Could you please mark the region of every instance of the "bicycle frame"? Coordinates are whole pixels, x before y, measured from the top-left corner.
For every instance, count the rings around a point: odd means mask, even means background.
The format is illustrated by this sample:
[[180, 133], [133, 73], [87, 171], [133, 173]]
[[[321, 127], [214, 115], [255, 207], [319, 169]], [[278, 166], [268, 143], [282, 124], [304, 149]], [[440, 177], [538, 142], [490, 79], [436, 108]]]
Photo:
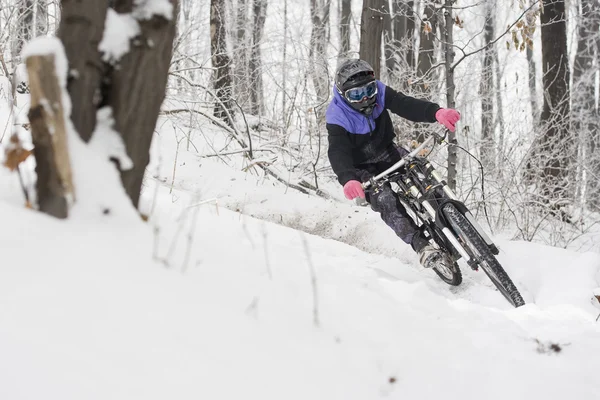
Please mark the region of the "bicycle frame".
[[[461, 244], [455, 234], [444, 220], [441, 210], [446, 203], [451, 202], [455, 204], [478, 232], [494, 254], [498, 254], [498, 249], [470, 212], [448, 185], [441, 175], [426, 158], [418, 156], [425, 148], [434, 143], [436, 137], [441, 144], [444, 138], [436, 134], [429, 137], [420, 145], [392, 166], [363, 184], [363, 189], [375, 188], [387, 182], [396, 183], [400, 188], [399, 195], [405, 199], [410, 207], [410, 200], [416, 200], [426, 212], [425, 222], [435, 224], [443, 234], [446, 240], [454, 249], [473, 269], [477, 269], [478, 261], [473, 259]], [[413, 207], [413, 211], [420, 219], [424, 219], [422, 211]], [[399, 171], [402, 167], [406, 167], [406, 172], [400, 175]]]

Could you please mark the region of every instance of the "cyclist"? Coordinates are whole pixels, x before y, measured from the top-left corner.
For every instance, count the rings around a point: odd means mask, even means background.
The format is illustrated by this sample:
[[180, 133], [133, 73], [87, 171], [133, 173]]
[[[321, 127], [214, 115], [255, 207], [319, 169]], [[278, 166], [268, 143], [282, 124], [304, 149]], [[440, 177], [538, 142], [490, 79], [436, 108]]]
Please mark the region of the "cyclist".
[[438, 122], [454, 132], [456, 123], [460, 118], [459, 112], [453, 109], [441, 108], [438, 104], [407, 96], [387, 86], [377, 79], [371, 66], [363, 60], [351, 59], [342, 63], [336, 72], [333, 90], [333, 98], [326, 112], [326, 125], [328, 132], [329, 147], [328, 152], [329, 160], [347, 199], [352, 200], [358, 197], [365, 199], [389, 227], [418, 254], [421, 265], [427, 268], [434, 267], [443, 255], [441, 251], [432, 246], [408, 214], [389, 185], [385, 185], [381, 190], [364, 192], [361, 183], [382, 172], [400, 160], [408, 151], [394, 143], [395, 133], [388, 110], [402, 117], [415, 122]]

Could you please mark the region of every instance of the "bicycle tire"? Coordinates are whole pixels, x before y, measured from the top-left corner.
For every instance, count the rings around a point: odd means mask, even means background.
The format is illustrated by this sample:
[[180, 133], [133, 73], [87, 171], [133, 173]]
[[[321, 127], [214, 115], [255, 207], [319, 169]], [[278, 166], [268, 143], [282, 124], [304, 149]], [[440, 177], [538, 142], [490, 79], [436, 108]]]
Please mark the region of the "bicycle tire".
[[437, 267], [432, 267], [433, 271], [437, 274], [440, 279], [446, 283], [452, 286], [458, 286], [463, 282], [462, 273], [457, 263], [453, 258], [447, 249], [443, 246], [443, 233], [434, 227], [429, 232], [433, 240], [443, 252], [444, 252], [448, 262], [452, 264], [451, 266], [445, 266], [446, 273], [441, 269]]
[[477, 231], [462, 213], [452, 204], [446, 204], [443, 209], [444, 214], [454, 230], [471, 256], [479, 260], [478, 264], [505, 298], [516, 308], [526, 304], [518, 290], [508, 275], [491, 251], [489, 247]]

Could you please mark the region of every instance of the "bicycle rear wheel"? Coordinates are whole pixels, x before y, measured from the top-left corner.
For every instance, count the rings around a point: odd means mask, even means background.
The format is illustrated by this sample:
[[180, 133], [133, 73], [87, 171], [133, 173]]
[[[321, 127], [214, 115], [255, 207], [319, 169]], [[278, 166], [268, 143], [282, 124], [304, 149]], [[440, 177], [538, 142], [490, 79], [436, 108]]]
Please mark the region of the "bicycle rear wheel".
[[509, 302], [515, 307], [519, 307], [526, 304], [518, 290], [508, 275], [491, 251], [489, 247], [477, 231], [462, 213], [452, 204], [446, 204], [443, 209], [444, 214], [467, 251], [477, 262], [496, 287]]

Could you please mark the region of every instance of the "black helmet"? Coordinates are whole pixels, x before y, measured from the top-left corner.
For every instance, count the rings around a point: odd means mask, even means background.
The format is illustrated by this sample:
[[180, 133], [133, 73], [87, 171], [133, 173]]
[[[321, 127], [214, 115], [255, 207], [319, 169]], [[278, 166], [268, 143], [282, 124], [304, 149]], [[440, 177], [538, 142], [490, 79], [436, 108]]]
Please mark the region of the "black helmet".
[[343, 62], [339, 67], [336, 73], [335, 80], [336, 89], [346, 103], [356, 110], [370, 116], [372, 112], [376, 101], [376, 85], [373, 94], [359, 101], [353, 100], [349, 100], [346, 94], [348, 90], [366, 85], [372, 82], [376, 82], [373, 69], [366, 61], [359, 59], [351, 59]]

